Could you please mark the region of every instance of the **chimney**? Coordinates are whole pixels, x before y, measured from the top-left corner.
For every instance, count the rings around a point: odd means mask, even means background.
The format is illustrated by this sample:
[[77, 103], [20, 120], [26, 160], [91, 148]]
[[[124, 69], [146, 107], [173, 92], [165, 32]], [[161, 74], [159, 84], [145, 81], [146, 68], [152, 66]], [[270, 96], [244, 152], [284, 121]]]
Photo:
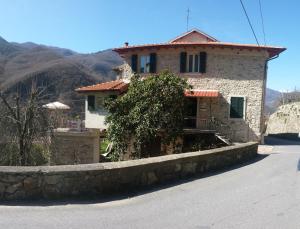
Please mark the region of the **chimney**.
[[124, 45], [126, 47], [128, 47], [129, 43], [127, 42], [125, 42]]

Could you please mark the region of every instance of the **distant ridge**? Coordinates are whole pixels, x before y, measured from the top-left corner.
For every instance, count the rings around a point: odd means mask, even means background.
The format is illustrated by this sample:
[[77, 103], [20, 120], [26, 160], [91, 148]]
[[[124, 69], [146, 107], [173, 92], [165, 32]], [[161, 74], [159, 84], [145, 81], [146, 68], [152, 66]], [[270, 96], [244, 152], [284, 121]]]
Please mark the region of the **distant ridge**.
[[21, 43], [11, 42], [7, 42], [4, 38], [0, 37], [0, 89], [5, 89], [8, 93], [12, 92], [21, 85], [25, 92], [29, 88], [33, 80], [40, 85], [47, 85], [48, 89], [47, 94], [49, 94], [48, 101], [59, 100], [69, 105], [78, 112], [78, 110], [83, 108], [82, 98], [77, 95], [74, 91], [75, 88], [99, 82], [104, 82], [110, 80], [115, 79], [116, 75], [112, 68], [122, 64], [122, 60], [119, 55], [111, 50], [106, 50], [90, 54], [81, 54], [71, 50], [67, 49], [36, 44], [32, 42]]

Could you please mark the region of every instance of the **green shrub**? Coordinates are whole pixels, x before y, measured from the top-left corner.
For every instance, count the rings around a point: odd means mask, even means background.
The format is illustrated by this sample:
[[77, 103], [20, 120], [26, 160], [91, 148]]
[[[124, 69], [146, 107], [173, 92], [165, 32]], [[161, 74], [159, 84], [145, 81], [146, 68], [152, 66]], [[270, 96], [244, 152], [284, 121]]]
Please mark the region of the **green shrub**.
[[106, 153], [106, 150], [109, 144], [110, 143], [108, 139], [103, 139], [102, 141], [101, 139], [100, 146], [100, 154], [102, 154]]
[[[3, 166], [20, 166], [21, 164], [21, 159], [18, 148], [17, 144], [13, 143], [1, 143], [0, 146], [0, 165]], [[33, 166], [44, 165], [48, 163], [49, 159], [49, 152], [46, 147], [40, 144], [34, 144], [28, 158], [29, 166]]]

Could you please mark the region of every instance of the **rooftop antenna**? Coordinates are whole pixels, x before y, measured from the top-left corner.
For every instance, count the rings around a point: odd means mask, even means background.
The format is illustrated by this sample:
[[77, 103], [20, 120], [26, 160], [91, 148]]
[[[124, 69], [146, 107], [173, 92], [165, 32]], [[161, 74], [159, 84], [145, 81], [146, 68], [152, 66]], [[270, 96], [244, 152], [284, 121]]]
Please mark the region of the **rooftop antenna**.
[[186, 27], [187, 32], [189, 29], [189, 24], [190, 14], [190, 10], [188, 7], [187, 12], [187, 16], [186, 20], [187, 18]]

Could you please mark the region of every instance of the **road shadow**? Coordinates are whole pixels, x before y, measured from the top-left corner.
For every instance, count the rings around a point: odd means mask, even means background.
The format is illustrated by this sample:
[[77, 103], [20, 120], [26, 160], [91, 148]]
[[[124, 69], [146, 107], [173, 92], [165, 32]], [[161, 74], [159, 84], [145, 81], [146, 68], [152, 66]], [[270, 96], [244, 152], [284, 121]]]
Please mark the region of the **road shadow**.
[[116, 194], [103, 195], [99, 196], [93, 195], [89, 195], [73, 198], [67, 198], [60, 200], [41, 200], [19, 201], [8, 201], [0, 202], [0, 206], [20, 206], [43, 207], [55, 206], [76, 205], [95, 204], [106, 203], [114, 201], [124, 200], [162, 190], [170, 188], [200, 179], [202, 179], [217, 175], [245, 167], [258, 162], [264, 159], [270, 155], [266, 155], [258, 154], [255, 158], [247, 162], [238, 165], [230, 166], [226, 168], [216, 171], [211, 172], [207, 172], [203, 174], [197, 174], [188, 178], [178, 179], [180, 180], [169, 181], [162, 184], [157, 184], [150, 186], [136, 188], [136, 189]]
[[300, 139], [296, 139], [292, 138], [290, 139], [286, 138], [282, 138], [279, 134], [279, 136], [273, 135], [271, 136], [266, 136], [265, 139], [265, 144], [268, 145], [276, 146], [277, 145], [300, 145]]

